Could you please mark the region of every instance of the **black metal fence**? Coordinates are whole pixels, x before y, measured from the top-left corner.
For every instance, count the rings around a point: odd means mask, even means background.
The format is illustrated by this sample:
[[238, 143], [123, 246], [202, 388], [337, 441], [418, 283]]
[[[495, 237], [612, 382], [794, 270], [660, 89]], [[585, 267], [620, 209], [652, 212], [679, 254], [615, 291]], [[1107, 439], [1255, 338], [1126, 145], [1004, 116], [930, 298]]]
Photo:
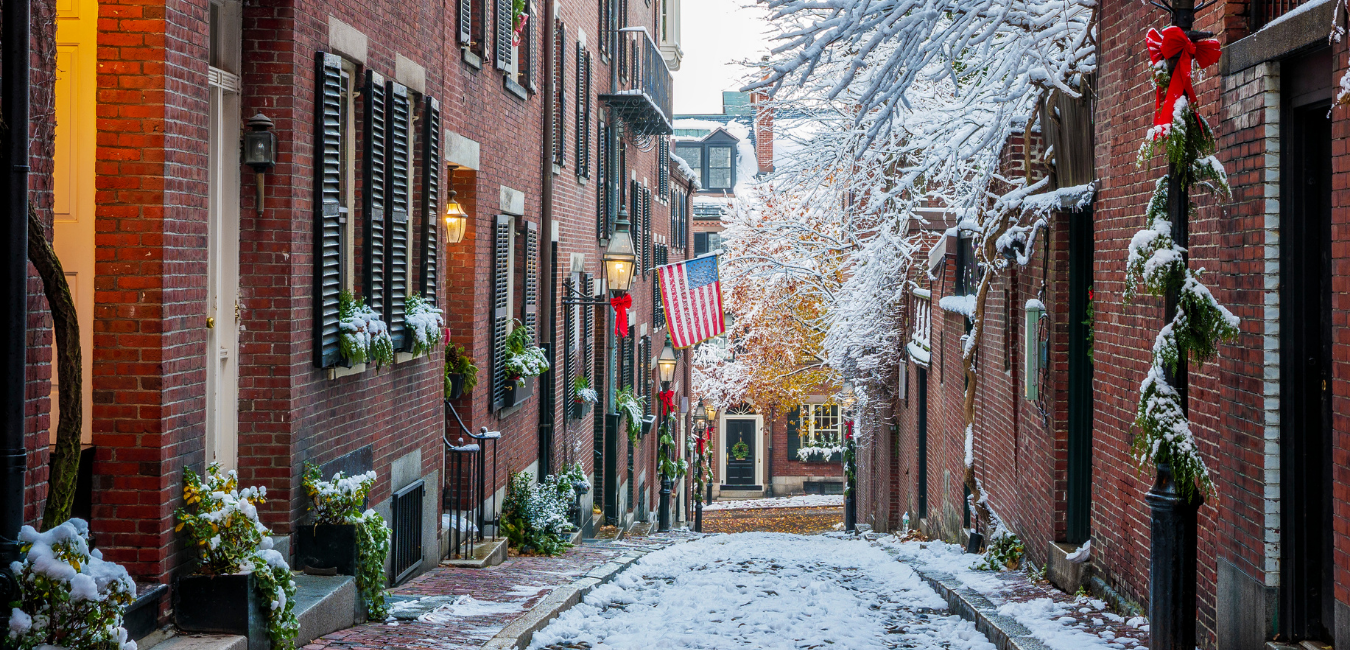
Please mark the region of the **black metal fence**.
[[[450, 400], [446, 400], [446, 430], [450, 432], [452, 423], [457, 426], [461, 434], [453, 444], [447, 435], [444, 441], [446, 449], [443, 495], [443, 508], [450, 520], [451, 554], [458, 557], [472, 557], [475, 540], [484, 540], [487, 527], [491, 526], [494, 538], [498, 535], [497, 506], [497, 442], [501, 436], [500, 432], [488, 430], [483, 426], [478, 433], [472, 433], [463, 422]], [[490, 468], [487, 461], [490, 454], [491, 458]]]
[[673, 114], [672, 75], [658, 47], [644, 27], [625, 27], [618, 32], [618, 53], [619, 83], [613, 92], [603, 95], [601, 99], [617, 110], [626, 124], [639, 135], [667, 135], [673, 132], [672, 125]]
[[425, 481], [420, 479], [395, 493], [392, 500], [392, 538], [391, 545], [392, 569], [395, 584], [400, 583], [414, 572], [421, 563], [423, 548], [422, 526], [423, 522], [423, 498], [425, 490]]

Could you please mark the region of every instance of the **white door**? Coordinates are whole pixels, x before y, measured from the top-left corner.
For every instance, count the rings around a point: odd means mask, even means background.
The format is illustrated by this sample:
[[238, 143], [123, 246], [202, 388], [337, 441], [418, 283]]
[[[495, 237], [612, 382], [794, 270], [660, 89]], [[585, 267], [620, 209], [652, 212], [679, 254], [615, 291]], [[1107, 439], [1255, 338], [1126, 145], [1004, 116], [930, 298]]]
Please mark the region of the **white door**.
[[207, 317], [205, 429], [207, 462], [220, 462], [223, 469], [236, 469], [238, 448], [238, 358], [240, 325], [239, 282], [240, 113], [239, 96], [239, 77], [230, 70], [237, 70], [238, 3], [212, 4], [212, 59], [210, 68], [209, 129], [209, 193]]

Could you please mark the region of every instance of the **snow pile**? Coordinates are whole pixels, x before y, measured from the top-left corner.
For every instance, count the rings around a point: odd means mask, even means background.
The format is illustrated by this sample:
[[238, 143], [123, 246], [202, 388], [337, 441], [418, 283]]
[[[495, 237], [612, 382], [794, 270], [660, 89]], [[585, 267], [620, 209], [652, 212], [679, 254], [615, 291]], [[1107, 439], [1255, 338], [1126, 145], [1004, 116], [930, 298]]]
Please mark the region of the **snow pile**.
[[864, 541], [767, 533], [707, 537], [651, 553], [533, 636], [531, 650], [557, 644], [587, 645], [598, 650], [749, 647], [762, 649], [828, 647], [868, 650], [898, 647], [964, 650], [987, 650], [995, 647], [967, 621], [928, 610], [945, 610], [945, 604], [913, 571]]
[[976, 305], [976, 295], [972, 294], [971, 295], [949, 296], [942, 297], [939, 301], [939, 307], [945, 311], [962, 315], [972, 319], [975, 317]]
[[843, 495], [800, 495], [796, 496], [758, 499], [720, 501], [705, 505], [703, 511], [720, 510], [729, 510], [771, 508], [826, 507], [843, 507]]
[[[1040, 640], [1051, 650], [1117, 650], [1123, 646], [1114, 642], [1115, 634], [1106, 630], [1098, 635], [1075, 625], [1075, 619], [1067, 616], [1072, 610], [1070, 604], [1054, 601], [1048, 598], [1041, 598], [1030, 601], [1008, 603], [999, 607], [998, 613], [1012, 618], [1026, 627], [1034, 637]], [[1104, 610], [1105, 604], [1100, 600], [1080, 598], [1079, 601], [1100, 610]], [[1101, 612], [1105, 615], [1115, 615], [1108, 612]]]

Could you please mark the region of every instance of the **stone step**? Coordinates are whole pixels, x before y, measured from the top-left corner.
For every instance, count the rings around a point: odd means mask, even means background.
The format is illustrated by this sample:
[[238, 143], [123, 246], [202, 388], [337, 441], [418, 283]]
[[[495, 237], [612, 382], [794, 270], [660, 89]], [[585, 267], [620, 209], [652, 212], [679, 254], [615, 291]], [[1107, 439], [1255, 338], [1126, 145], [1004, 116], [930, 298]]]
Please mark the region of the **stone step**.
[[295, 610], [300, 626], [296, 646], [302, 646], [314, 639], [329, 633], [350, 627], [357, 622], [357, 604], [358, 596], [354, 578], [350, 576], [318, 576], [301, 574], [294, 577], [297, 587]]
[[240, 635], [221, 635], [177, 634], [171, 627], [164, 630], [158, 630], [144, 637], [138, 644], [140, 650], [195, 650], [247, 650], [248, 644], [247, 637]]

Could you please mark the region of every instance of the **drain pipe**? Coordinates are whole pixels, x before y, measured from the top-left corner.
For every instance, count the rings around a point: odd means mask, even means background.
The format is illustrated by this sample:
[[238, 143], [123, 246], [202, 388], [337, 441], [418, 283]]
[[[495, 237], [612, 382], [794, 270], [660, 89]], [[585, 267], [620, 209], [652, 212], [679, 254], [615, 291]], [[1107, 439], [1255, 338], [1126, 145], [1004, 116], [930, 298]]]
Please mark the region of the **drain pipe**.
[[[3, 0], [3, 30], [0, 34], [3, 50], [3, 69], [0, 73], [0, 110], [5, 128], [0, 129], [0, 191], [6, 206], [6, 213], [0, 221], [0, 298], [0, 338], [3, 342], [3, 365], [0, 369], [0, 601], [9, 602], [17, 596], [16, 583], [9, 569], [10, 563], [19, 559], [18, 532], [24, 521], [25, 468], [26, 464], [25, 427], [26, 331], [29, 144], [30, 41], [31, 33], [30, 0]], [[0, 612], [0, 620], [8, 620], [8, 612]]]
[[[541, 148], [541, 224], [538, 247], [541, 255], [540, 267], [549, 279], [538, 281], [543, 317], [535, 319], [542, 327], [540, 338], [549, 342], [551, 368], [557, 365], [559, 357], [554, 320], [557, 316], [555, 293], [557, 267], [554, 261], [554, 233], [553, 176], [555, 129], [555, 112], [560, 109], [555, 103], [557, 89], [554, 82], [565, 83], [565, 73], [554, 69], [557, 62], [554, 55], [556, 48], [556, 3], [552, 0], [544, 0], [544, 20], [541, 27], [544, 32], [545, 91], [543, 100], [543, 140]], [[541, 461], [538, 472], [540, 480], [553, 469], [559, 418], [556, 417], [558, 372], [548, 372], [552, 384], [545, 393], [541, 389], [540, 406], [553, 410], [546, 416], [549, 423], [547, 467]], [[539, 435], [544, 436], [544, 414], [540, 413]], [[561, 419], [564, 441], [566, 438], [566, 413]], [[552, 395], [554, 399], [544, 399], [545, 395]]]

